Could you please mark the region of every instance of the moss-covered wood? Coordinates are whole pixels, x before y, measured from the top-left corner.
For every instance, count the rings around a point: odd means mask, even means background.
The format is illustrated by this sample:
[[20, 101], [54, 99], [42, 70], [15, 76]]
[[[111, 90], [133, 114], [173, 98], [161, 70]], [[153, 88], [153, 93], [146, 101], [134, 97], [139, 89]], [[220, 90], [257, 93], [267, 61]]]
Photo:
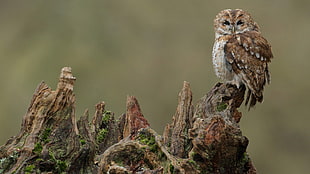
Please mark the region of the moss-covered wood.
[[238, 123], [242, 115], [237, 109], [243, 101], [245, 87], [237, 88], [231, 85], [218, 83], [211, 89], [209, 93], [202, 97], [194, 107], [190, 86], [188, 82], [184, 82], [183, 87], [179, 94], [178, 106], [172, 122], [166, 126], [163, 136], [156, 133], [144, 117], [136, 98], [132, 96], [127, 96], [127, 104], [126, 113], [115, 119], [113, 112], [105, 110], [105, 102], [99, 102], [96, 106], [96, 111], [90, 122], [87, 109], [80, 119], [76, 121], [75, 108], [75, 97], [73, 90], [75, 79], [71, 72], [71, 68], [67, 67], [62, 69], [56, 91], [52, 90], [43, 82], [39, 84], [34, 94], [29, 107], [23, 118], [20, 133], [10, 139], [0, 147], [0, 173], [123, 173], [153, 173], [164, 174], [181, 173], [192, 174], [201, 173], [230, 174], [257, 173], [246, 151], [249, 140], [243, 136]]

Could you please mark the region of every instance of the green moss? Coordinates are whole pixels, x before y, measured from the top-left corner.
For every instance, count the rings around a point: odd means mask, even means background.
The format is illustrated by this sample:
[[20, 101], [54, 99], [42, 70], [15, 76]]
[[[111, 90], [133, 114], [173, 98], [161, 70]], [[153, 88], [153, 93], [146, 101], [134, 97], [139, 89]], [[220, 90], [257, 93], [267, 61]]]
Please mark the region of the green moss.
[[19, 153], [15, 151], [9, 156], [4, 158], [1, 158], [0, 161], [0, 174], [5, 173], [5, 171], [6, 171], [11, 168], [12, 165], [16, 163], [18, 156], [19, 158]]
[[247, 166], [247, 165], [250, 161], [249, 154], [248, 156], [247, 152], [244, 152], [240, 162], [240, 166], [244, 167]]
[[120, 158], [122, 157], [118, 157], [114, 159], [113, 159], [115, 163], [119, 165], [120, 166], [124, 166], [123, 161], [124, 160]]
[[174, 172], [174, 167], [171, 163], [169, 166], [169, 170], [171, 174], [172, 173], [173, 174]]
[[34, 161], [39, 162], [45, 161], [41, 158], [38, 158]]
[[192, 159], [194, 159], [194, 157], [196, 153], [194, 152], [190, 152], [189, 154], [189, 158]]
[[84, 139], [80, 139], [80, 141], [81, 145], [82, 145], [86, 144], [86, 140]]
[[193, 160], [191, 159], [187, 161], [190, 163], [195, 164], [197, 163]]
[[40, 139], [43, 143], [47, 143], [51, 140], [47, 138], [50, 136], [51, 132], [51, 128], [46, 128], [43, 132], [40, 137]]
[[189, 158], [188, 163], [194, 167], [199, 171], [201, 171], [201, 167], [200, 166], [195, 160], [191, 159], [190, 160]]
[[158, 147], [156, 143], [155, 138], [153, 135], [149, 134], [145, 134], [144, 132], [140, 132], [138, 136], [138, 140], [143, 144], [145, 144], [149, 146], [150, 147], [150, 151], [155, 152], [159, 151], [158, 150]]
[[66, 161], [56, 160], [56, 171], [59, 173], [65, 172], [67, 168], [68, 164], [67, 165]]
[[102, 122], [103, 124], [107, 124], [108, 122], [111, 118], [112, 112], [110, 111], [104, 111], [103, 114], [102, 118]]
[[97, 135], [96, 139], [98, 143], [104, 142], [103, 141], [105, 138], [108, 132], [108, 124], [111, 118], [112, 112], [110, 111], [104, 111], [102, 115], [102, 126], [103, 124], [102, 128], [103, 126], [102, 130], [101, 128]]
[[55, 164], [55, 169], [52, 169], [57, 173], [61, 173], [65, 172], [68, 166], [68, 163], [65, 161], [60, 160], [56, 159], [54, 154], [52, 153], [54, 152], [49, 152], [50, 158], [51, 156], [51, 161], [55, 162], [56, 166]]
[[29, 173], [29, 174], [33, 172], [35, 167], [35, 165], [28, 165], [24, 168], [24, 172], [27, 174]]
[[218, 112], [224, 111], [227, 107], [228, 106], [227, 103], [223, 102], [219, 104], [218, 104], [216, 109], [217, 109]]
[[78, 137], [81, 145], [82, 145], [86, 144], [86, 141], [83, 136], [79, 134]]
[[35, 145], [34, 149], [31, 151], [34, 152], [36, 154], [41, 154], [41, 152], [43, 148], [42, 144], [40, 143], [42, 142], [37, 142]]
[[108, 130], [106, 129], [101, 129], [98, 134], [96, 140], [97, 138], [97, 142], [99, 143], [103, 142], [104, 138], [105, 140], [106, 135], [108, 132]]

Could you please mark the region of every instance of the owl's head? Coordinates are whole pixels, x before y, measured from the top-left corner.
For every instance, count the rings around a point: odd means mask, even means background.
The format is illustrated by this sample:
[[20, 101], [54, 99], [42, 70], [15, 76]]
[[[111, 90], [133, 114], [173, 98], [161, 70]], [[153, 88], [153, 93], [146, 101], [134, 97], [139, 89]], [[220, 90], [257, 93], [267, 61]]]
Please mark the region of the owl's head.
[[230, 9], [226, 9], [226, 10], [221, 11], [216, 17], [214, 21], [214, 27], [216, 35], [217, 36], [225, 35], [236, 34], [242, 33], [248, 31], [259, 31], [259, 27], [256, 22], [254, 22], [250, 14], [240, 9], [233, 9], [235, 10]]

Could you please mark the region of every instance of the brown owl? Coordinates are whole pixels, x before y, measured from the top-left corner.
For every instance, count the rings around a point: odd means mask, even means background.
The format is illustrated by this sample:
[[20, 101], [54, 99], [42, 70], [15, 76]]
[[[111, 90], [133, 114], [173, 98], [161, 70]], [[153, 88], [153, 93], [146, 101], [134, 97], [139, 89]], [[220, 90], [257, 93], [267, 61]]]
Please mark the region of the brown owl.
[[270, 76], [268, 68], [268, 64], [273, 56], [270, 45], [264, 37], [262, 37], [258, 24], [254, 22], [250, 14], [240, 9], [228, 9], [220, 12], [216, 17], [214, 21], [215, 41], [212, 53], [214, 69], [217, 76], [228, 83], [234, 84], [238, 87], [243, 84], [247, 86], [248, 92], [246, 99], [245, 105], [249, 104], [249, 108], [253, 107], [258, 102], [263, 102], [263, 92], [265, 84], [270, 82]]

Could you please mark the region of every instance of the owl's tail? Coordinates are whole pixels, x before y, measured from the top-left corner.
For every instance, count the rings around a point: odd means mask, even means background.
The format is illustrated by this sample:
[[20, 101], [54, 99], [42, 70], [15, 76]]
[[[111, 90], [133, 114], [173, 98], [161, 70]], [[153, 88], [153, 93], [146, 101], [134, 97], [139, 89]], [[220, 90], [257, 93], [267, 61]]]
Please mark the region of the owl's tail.
[[261, 92], [261, 95], [258, 95], [254, 93], [249, 89], [248, 90], [246, 98], [245, 105], [248, 106], [248, 110], [249, 110], [253, 107], [254, 107], [257, 102], [262, 103], [263, 99], [263, 96]]

